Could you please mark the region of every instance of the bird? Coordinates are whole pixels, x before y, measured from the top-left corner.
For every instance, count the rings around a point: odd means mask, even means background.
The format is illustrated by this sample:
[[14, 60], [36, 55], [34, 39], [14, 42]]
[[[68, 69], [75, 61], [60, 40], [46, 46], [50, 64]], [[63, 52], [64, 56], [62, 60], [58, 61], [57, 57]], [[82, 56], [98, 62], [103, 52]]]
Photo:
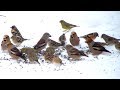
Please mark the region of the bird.
[[17, 36], [13, 35], [11, 38], [13, 42], [16, 46], [20, 46], [23, 42], [24, 41], [29, 39], [24, 39], [23, 37], [19, 36], [15, 35]]
[[80, 38], [78, 37], [76, 32], [72, 31], [74, 32], [71, 32], [70, 39], [70, 43], [74, 46], [78, 46], [80, 42]]
[[64, 33], [63, 34], [59, 36], [59, 42], [64, 46], [66, 41], [66, 37]]
[[28, 58], [30, 63], [38, 62], [36, 63], [40, 64], [38, 60], [39, 58], [38, 59], [38, 54], [36, 50], [33, 48], [29, 47], [25, 47], [21, 49], [20, 49], [22, 53], [25, 53], [27, 58]]
[[74, 60], [79, 60], [81, 56], [85, 56], [88, 57], [88, 55], [87, 55], [81, 50], [79, 50], [73, 47], [72, 45], [68, 44], [65, 46], [65, 48], [67, 51], [68, 56]]
[[50, 34], [46, 32], [47, 33], [44, 33], [40, 40], [37, 42], [38, 43], [33, 46], [35, 50], [39, 51], [38, 52], [45, 48], [47, 46], [48, 38], [52, 36]]
[[[108, 43], [104, 42], [95, 42], [101, 45], [102, 46], [108, 45]], [[88, 37], [90, 36], [88, 35], [83, 36], [85, 37], [81, 37], [84, 38], [87, 42]], [[93, 39], [90, 37], [93, 41], [95, 39]]]
[[56, 66], [61, 66], [63, 64], [61, 59], [58, 57], [60, 56], [54, 55], [52, 61], [52, 63]]
[[46, 62], [51, 63], [55, 53], [55, 48], [51, 47], [47, 47], [43, 54], [44, 58]]
[[81, 26], [74, 25], [67, 22], [63, 20], [58, 21], [60, 22], [62, 27], [64, 30], [64, 31], [68, 31], [75, 27], [79, 27]]
[[12, 34], [11, 38], [13, 42], [16, 46], [19, 46], [23, 41], [28, 40], [30, 39], [27, 39], [23, 38], [23, 37], [20, 32], [14, 24], [11, 28], [13, 28], [11, 30], [11, 34]]
[[7, 43], [11, 42], [10, 39], [11, 38], [7, 35], [5, 35], [4, 34], [3, 39], [1, 43], [1, 49], [3, 52], [7, 52]]
[[92, 32], [94, 33], [90, 33], [86, 35], [79, 37], [82, 38], [86, 38], [84, 37], [88, 36], [93, 40], [97, 38], [95, 37], [99, 37], [99, 34], [96, 32]]
[[49, 52], [45, 51], [43, 55], [44, 58], [47, 63], [52, 63], [52, 60], [54, 56], [54, 54], [52, 54]]
[[49, 46], [54, 48], [57, 49], [58, 47], [63, 46], [62, 44], [51, 39], [48, 39], [48, 44]]
[[21, 58], [26, 61], [26, 55], [24, 54], [16, 47], [10, 42], [8, 43], [7, 44], [7, 48], [9, 55], [13, 58], [11, 59], [18, 60], [20, 59], [18, 58]]
[[106, 34], [102, 34], [101, 37], [102, 38], [103, 38], [106, 43], [110, 45], [112, 45], [118, 42], [119, 42], [120, 39], [118, 39], [114, 37], [110, 36]]
[[95, 42], [88, 36], [87, 35], [85, 43], [87, 43], [89, 48], [89, 49], [93, 55], [98, 55], [102, 53], [103, 52], [105, 52], [112, 53], [106, 49], [101, 45], [99, 43]]

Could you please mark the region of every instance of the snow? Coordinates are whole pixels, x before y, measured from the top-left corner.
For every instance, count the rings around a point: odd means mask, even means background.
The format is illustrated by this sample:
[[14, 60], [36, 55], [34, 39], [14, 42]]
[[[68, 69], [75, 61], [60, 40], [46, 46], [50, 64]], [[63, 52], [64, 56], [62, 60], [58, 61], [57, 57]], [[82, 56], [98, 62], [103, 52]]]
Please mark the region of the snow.
[[[20, 48], [24, 46], [28, 46], [30, 47], [34, 46], [45, 32], [49, 32], [52, 36], [51, 39], [58, 41], [58, 37], [63, 33], [63, 29], [62, 29], [60, 24], [59, 21], [63, 19], [64, 20], [70, 23], [78, 25], [79, 27], [74, 28], [69, 32], [66, 34], [67, 40], [68, 45], [69, 43], [69, 36], [71, 32], [71, 31], [75, 31], [80, 36], [93, 32], [98, 32], [100, 37], [103, 33], [113, 36], [120, 39], [120, 35], [119, 31], [120, 27], [119, 23], [120, 19], [120, 12], [118, 11], [0, 11], [0, 15], [3, 15], [7, 17], [0, 16], [0, 42], [1, 42], [4, 35], [7, 34], [11, 37], [10, 29], [11, 31], [10, 27], [15, 24], [19, 30], [24, 37], [25, 38], [30, 39], [30, 40], [23, 42]], [[0, 78], [17, 78], [22, 79], [20, 78], [27, 79], [31, 78], [34, 79], [57, 79], [55, 78], [62, 79], [60, 78], [67, 79], [115, 79], [119, 79], [120, 77], [120, 52], [115, 49], [114, 45], [112, 46], [106, 46], [104, 47], [113, 53], [111, 54], [107, 53], [103, 53], [96, 58], [90, 54], [87, 55], [90, 57], [82, 57], [82, 61], [75, 61], [71, 62], [61, 57], [60, 57], [65, 65], [62, 65], [58, 70], [55, 65], [46, 63], [44, 61], [43, 63], [39, 60], [41, 63], [41, 65], [37, 64], [27, 64], [20, 62], [21, 63], [17, 63], [15, 60], [9, 59], [10, 57], [7, 53], [3, 53], [0, 49], [0, 71], [1, 73]], [[80, 43], [81, 43], [82, 50], [88, 50], [84, 47], [88, 46], [84, 43], [84, 39], [81, 39]], [[105, 41], [99, 37], [94, 41]], [[67, 55], [66, 51], [61, 54], [66, 55]], [[78, 48], [80, 47], [75, 47]]]

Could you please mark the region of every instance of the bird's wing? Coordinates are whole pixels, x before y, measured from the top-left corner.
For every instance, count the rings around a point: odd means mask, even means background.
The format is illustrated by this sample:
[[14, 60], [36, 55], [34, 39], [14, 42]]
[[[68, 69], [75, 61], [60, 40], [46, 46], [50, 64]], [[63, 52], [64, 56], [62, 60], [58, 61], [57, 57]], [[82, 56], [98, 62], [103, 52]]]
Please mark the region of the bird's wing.
[[69, 52], [72, 54], [70, 55], [79, 55], [79, 50], [75, 49], [77, 48], [72, 48], [72, 50], [71, 48]]
[[106, 50], [105, 49], [105, 48], [99, 44], [97, 43], [96, 43], [92, 46], [93, 48], [94, 49], [100, 51]]
[[20, 56], [22, 53], [15, 47], [13, 47], [10, 52], [12, 53], [10, 54], [13, 54], [17, 56]]
[[39, 48], [46, 45], [46, 41], [43, 39], [41, 39], [37, 44], [37, 45]]

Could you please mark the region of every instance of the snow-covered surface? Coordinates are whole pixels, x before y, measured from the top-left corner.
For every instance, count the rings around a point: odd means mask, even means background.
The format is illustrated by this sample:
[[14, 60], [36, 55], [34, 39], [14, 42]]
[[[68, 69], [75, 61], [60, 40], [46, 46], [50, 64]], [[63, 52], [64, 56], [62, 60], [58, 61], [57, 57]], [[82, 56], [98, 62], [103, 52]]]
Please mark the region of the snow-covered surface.
[[[5, 16], [7, 17], [0, 16], [0, 42], [1, 42], [4, 35], [7, 34], [11, 37], [10, 29], [11, 31], [10, 27], [15, 24], [24, 37], [30, 39], [30, 40], [23, 42], [20, 48], [22, 48], [22, 46], [29, 46], [31, 47], [37, 43], [37, 42], [41, 37], [43, 33], [48, 32], [52, 35], [51, 39], [58, 41], [58, 37], [63, 33], [63, 29], [62, 29], [60, 24], [59, 21], [63, 19], [64, 20], [70, 23], [72, 23], [81, 26], [79, 27], [73, 28], [72, 30], [66, 34], [67, 40], [68, 45], [70, 43], [69, 38], [71, 31], [75, 31], [76, 31], [79, 36], [81, 36], [95, 31], [99, 33], [99, 36], [104, 33], [113, 36], [117, 38], [120, 38], [120, 12], [118, 11], [35, 11], [31, 12], [27, 11], [1, 11], [0, 14]], [[32, 64], [18, 63], [14, 60], [5, 60], [10, 57], [8, 54], [4, 53], [0, 50], [0, 78], [21, 78], [25, 79], [29, 78], [36, 79], [61, 79], [59, 78], [68, 79], [98, 79], [119, 79], [120, 77], [120, 52], [115, 49], [114, 46], [105, 46], [105, 48], [112, 52], [112, 54], [106, 53], [104, 53], [98, 56], [98, 59], [93, 57], [91, 54], [88, 54], [89, 57], [82, 57], [82, 61], [75, 61], [71, 62], [61, 57], [60, 57], [65, 65], [66, 66], [62, 65], [58, 71], [55, 66], [52, 64], [45, 63], [45, 62], [41, 63], [41, 65], [37, 64]], [[83, 39], [81, 39], [81, 44], [82, 50], [86, 50], [85, 46], [86, 47], [87, 45], [85, 44]], [[94, 41], [105, 41], [99, 37]], [[66, 52], [62, 52], [63, 55], [67, 55]]]

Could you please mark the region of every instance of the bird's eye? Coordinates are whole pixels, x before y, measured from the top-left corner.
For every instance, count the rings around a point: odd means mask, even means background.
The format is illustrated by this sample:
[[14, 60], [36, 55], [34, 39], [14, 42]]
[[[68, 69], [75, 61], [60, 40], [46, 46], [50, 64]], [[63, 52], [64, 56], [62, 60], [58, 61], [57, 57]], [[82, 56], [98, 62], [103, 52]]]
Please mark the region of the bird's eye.
[[8, 36], [5, 37], [8, 38]]

